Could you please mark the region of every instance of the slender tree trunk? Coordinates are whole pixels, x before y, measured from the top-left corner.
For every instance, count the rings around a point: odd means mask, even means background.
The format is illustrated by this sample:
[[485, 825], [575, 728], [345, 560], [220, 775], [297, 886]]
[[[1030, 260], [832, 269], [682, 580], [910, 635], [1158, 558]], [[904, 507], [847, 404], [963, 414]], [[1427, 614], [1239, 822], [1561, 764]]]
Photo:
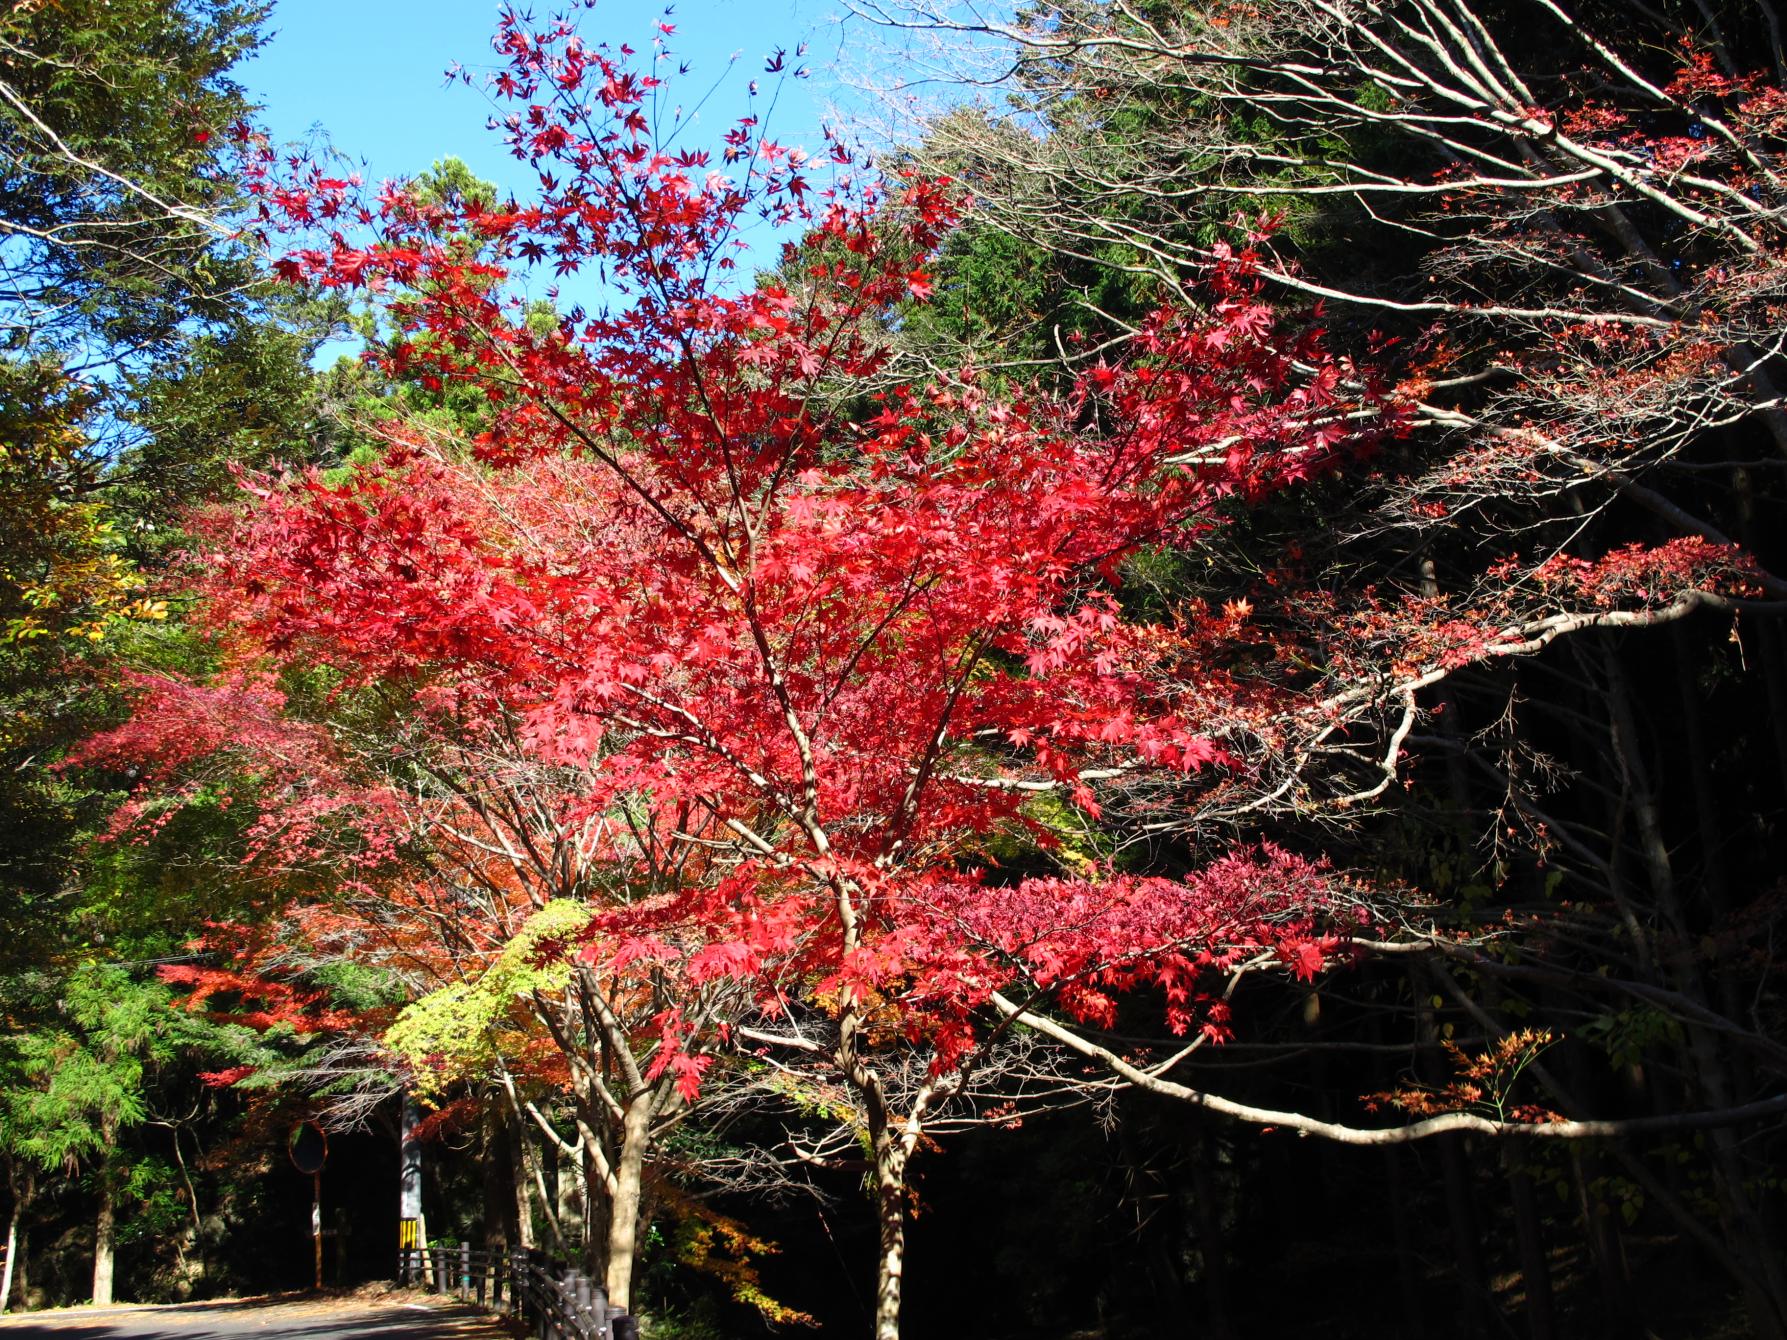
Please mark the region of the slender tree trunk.
[[568, 1256], [572, 1249], [567, 1228], [561, 1221], [558, 1176], [557, 1145], [543, 1132], [536, 1127], [523, 1134], [530, 1175], [534, 1178], [534, 1192], [538, 1200], [552, 1251]]
[[18, 1210], [20, 1214], [16, 1255], [9, 1252], [8, 1263], [12, 1278], [12, 1292], [7, 1298], [16, 1297], [22, 1310], [29, 1310], [31, 1301], [29, 1278], [30, 1255], [29, 1240], [29, 1211], [35, 1197], [35, 1174], [27, 1168], [21, 1175]]
[[505, 1205], [507, 1186], [511, 1181], [508, 1172], [508, 1148], [503, 1129], [505, 1124], [500, 1106], [491, 1098], [486, 1101], [484, 1115], [481, 1166], [483, 1190], [483, 1248], [492, 1253], [512, 1240], [510, 1207]]
[[586, 1137], [583, 1149], [582, 1175], [585, 1188], [586, 1239], [583, 1270], [594, 1279], [606, 1279], [611, 1254], [614, 1219], [613, 1199], [604, 1173], [598, 1161], [599, 1151], [594, 1148], [590, 1137]]
[[519, 1118], [511, 1114], [511, 1119], [504, 1122], [509, 1151], [509, 1166], [515, 1218], [515, 1237], [512, 1246], [532, 1251], [536, 1245], [534, 1231], [527, 1146], [528, 1135]]
[[645, 1161], [649, 1144], [655, 1094], [649, 1089], [634, 1094], [623, 1114], [621, 1146], [614, 1167], [614, 1185], [611, 1197], [606, 1284], [611, 1305], [631, 1309], [631, 1289], [638, 1239]]
[[549, 1140], [529, 1117], [538, 1111], [530, 1104], [524, 1104], [510, 1076], [503, 1074], [501, 1080], [513, 1121], [510, 1125], [518, 1212], [520, 1245], [532, 1251], [536, 1244], [529, 1192], [537, 1196], [546, 1230], [554, 1246], [561, 1252], [568, 1250], [555, 1213], [555, 1198], [549, 1186], [547, 1173], [552, 1161], [544, 1156]]
[[19, 1203], [15, 1197], [10, 1216], [4, 1249], [5, 1255], [4, 1265], [0, 1267], [0, 1312], [6, 1311], [11, 1292], [14, 1267], [14, 1260], [19, 1238], [18, 1232], [21, 1216]]
[[200, 1281], [208, 1280], [208, 1258], [204, 1237], [203, 1217], [198, 1200], [196, 1189], [184, 1160], [180, 1136], [181, 1128], [177, 1123], [169, 1126], [177, 1165], [186, 1191], [192, 1219], [194, 1249], [198, 1256]]
[[[906, 1168], [923, 1128], [926, 1111], [934, 1101], [954, 1091], [967, 1073], [958, 1069], [946, 1083], [927, 1081], [913, 1098], [907, 1117], [898, 1121], [890, 1107], [885, 1083], [861, 1051], [862, 1014], [853, 992], [847, 988], [842, 997], [836, 1060], [850, 1087], [860, 1101], [873, 1157], [878, 1234], [877, 1275], [875, 1305], [875, 1340], [899, 1340], [905, 1248]], [[848, 954], [860, 945], [854, 886], [838, 900], [841, 918], [845, 924], [844, 949]]]
[[878, 1244], [875, 1331], [875, 1340], [899, 1340], [905, 1246], [904, 1234], [906, 1149], [883, 1112], [880, 1119], [871, 1121], [871, 1135], [875, 1157], [876, 1201], [878, 1220]]
[[0, 1271], [0, 1314], [9, 1310], [15, 1273], [15, 1264], [23, 1247], [22, 1224], [29, 1197], [29, 1177], [21, 1178], [16, 1167], [9, 1166], [8, 1182], [12, 1201], [5, 1246], [5, 1259]]
[[101, 1162], [98, 1174], [99, 1202], [96, 1219], [94, 1259], [92, 1282], [92, 1303], [98, 1307], [113, 1303], [115, 1231], [115, 1189], [113, 1185], [109, 1160]]
[[554, 1143], [545, 1147], [544, 1153], [553, 1170], [552, 1184], [556, 1208], [556, 1216], [568, 1253], [583, 1245], [587, 1240], [583, 1210], [584, 1197], [581, 1190], [581, 1170], [579, 1162]]
[[574, 1120], [578, 1134], [577, 1153], [574, 1163], [579, 1186], [582, 1236], [581, 1267], [592, 1279], [606, 1280], [611, 1256], [611, 1238], [614, 1222], [613, 1189], [605, 1138], [611, 1128], [597, 1093], [585, 1071], [573, 1070]]

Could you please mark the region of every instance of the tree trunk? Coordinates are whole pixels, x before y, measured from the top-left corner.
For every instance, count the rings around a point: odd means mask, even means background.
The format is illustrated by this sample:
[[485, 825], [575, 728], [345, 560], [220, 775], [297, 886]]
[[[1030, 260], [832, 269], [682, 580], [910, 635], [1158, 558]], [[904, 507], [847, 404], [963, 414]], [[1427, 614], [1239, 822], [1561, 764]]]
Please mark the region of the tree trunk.
[[508, 1173], [508, 1146], [505, 1138], [503, 1112], [493, 1099], [487, 1099], [484, 1113], [481, 1166], [483, 1190], [483, 1249], [492, 1253], [512, 1242], [512, 1207], [505, 1204], [510, 1177]]
[[512, 1114], [503, 1124], [507, 1136], [515, 1220], [515, 1237], [511, 1246], [531, 1251], [536, 1247], [530, 1189], [530, 1175], [527, 1147], [528, 1134], [520, 1119]]
[[875, 1156], [876, 1197], [879, 1231], [875, 1312], [875, 1340], [899, 1340], [905, 1246], [904, 1239], [905, 1186], [904, 1173], [908, 1153], [884, 1116], [880, 1121], [871, 1121], [871, 1134]]
[[612, 1129], [594, 1086], [581, 1069], [573, 1069], [573, 1118], [578, 1135], [574, 1164], [579, 1185], [582, 1238], [579, 1262], [582, 1270], [593, 1279], [607, 1279], [614, 1219], [611, 1167], [607, 1154], [608, 1132]]
[[614, 1222], [614, 1208], [603, 1164], [600, 1160], [601, 1150], [595, 1146], [593, 1136], [586, 1136], [583, 1146], [582, 1175], [585, 1192], [585, 1247], [583, 1255], [583, 1270], [593, 1279], [606, 1279], [610, 1257]]
[[0, 1312], [5, 1312], [11, 1294], [15, 1254], [18, 1242], [18, 1230], [21, 1217], [19, 1204], [15, 1198], [10, 1216], [4, 1249], [5, 1257], [3, 1266], [0, 1266]]
[[631, 1310], [631, 1286], [637, 1248], [645, 1161], [649, 1144], [655, 1094], [649, 1089], [636, 1093], [630, 1100], [623, 1115], [621, 1147], [614, 1166], [614, 1186], [611, 1198], [606, 1281], [610, 1304], [616, 1307]]
[[559, 1214], [557, 1145], [542, 1131], [534, 1127], [523, 1133], [523, 1149], [551, 1249], [567, 1257], [573, 1248]]
[[4, 1265], [0, 1269], [0, 1314], [9, 1310], [15, 1273], [15, 1263], [22, 1248], [21, 1229], [28, 1196], [28, 1181], [22, 1181], [15, 1168], [9, 1168], [8, 1184], [13, 1198], [6, 1239]]
[[27, 1169], [22, 1173], [18, 1191], [20, 1220], [16, 1256], [9, 1254], [8, 1264], [12, 1277], [12, 1296], [16, 1296], [21, 1310], [29, 1310], [31, 1305], [29, 1278], [29, 1265], [28, 1214], [35, 1197], [35, 1173]]
[[101, 1163], [98, 1176], [99, 1204], [97, 1213], [92, 1284], [92, 1303], [97, 1306], [109, 1305], [113, 1300], [115, 1233], [115, 1192], [108, 1160]]
[[584, 1220], [584, 1197], [581, 1191], [581, 1164], [554, 1143], [545, 1147], [545, 1155], [553, 1170], [552, 1182], [557, 1218], [567, 1255], [588, 1240]]

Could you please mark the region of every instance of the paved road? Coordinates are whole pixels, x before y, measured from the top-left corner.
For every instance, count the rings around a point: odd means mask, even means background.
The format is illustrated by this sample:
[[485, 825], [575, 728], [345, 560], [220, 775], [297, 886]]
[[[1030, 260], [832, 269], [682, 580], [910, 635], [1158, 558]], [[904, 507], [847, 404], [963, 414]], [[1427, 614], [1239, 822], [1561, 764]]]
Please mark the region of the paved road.
[[467, 1310], [399, 1299], [387, 1300], [329, 1299], [266, 1299], [156, 1307], [84, 1308], [0, 1318], [0, 1340], [200, 1340], [204, 1337], [261, 1337], [265, 1340], [507, 1340], [510, 1334], [489, 1318]]

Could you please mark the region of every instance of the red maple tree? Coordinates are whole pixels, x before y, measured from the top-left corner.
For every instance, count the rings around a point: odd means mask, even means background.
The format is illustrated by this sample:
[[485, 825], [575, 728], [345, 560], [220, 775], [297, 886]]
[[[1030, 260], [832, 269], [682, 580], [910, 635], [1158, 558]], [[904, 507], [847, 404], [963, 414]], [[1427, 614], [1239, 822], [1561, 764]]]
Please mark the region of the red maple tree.
[[[382, 455], [346, 477], [251, 482], [252, 504], [214, 525], [202, 592], [230, 662], [249, 669], [329, 665], [345, 684], [402, 694], [410, 760], [428, 759], [497, 846], [555, 834], [570, 875], [558, 891], [596, 909], [571, 951], [620, 1030], [607, 1041], [633, 1066], [619, 1104], [641, 1158], [652, 1112], [696, 1097], [715, 1048], [745, 1011], [829, 1019], [828, 1065], [847, 1084], [874, 1155], [881, 1238], [877, 1334], [897, 1335], [907, 1163], [931, 1112], [963, 1084], [987, 1035], [976, 1020], [996, 994], [1019, 984], [1081, 1019], [1109, 1022], [1115, 991], [1158, 987], [1172, 1028], [1224, 1035], [1227, 1008], [1205, 978], [1263, 962], [1312, 976], [1351, 923], [1324, 868], [1270, 846], [1239, 852], [1182, 879], [1089, 870], [1012, 882], [985, 868], [990, 837], [1015, 830], [1046, 849], [1058, 835], [1025, 805], [1048, 792], [1097, 817], [1101, 787], [1144, 771], [1171, 786], [1234, 762], [1218, 738], [1275, 707], [1200, 657], [1244, 616], [1200, 611], [1170, 622], [1124, 617], [1123, 563], [1145, 548], [1192, 546], [1255, 499], [1340, 464], [1401, 423], [1383, 388], [1261, 300], [1251, 250], [1223, 251], [1206, 276], [1204, 308], [1157, 312], [1121, 364], [1088, 367], [1067, 396], [997, 391], [973, 370], [903, 383], [889, 366], [890, 330], [928, 287], [926, 259], [956, 218], [950, 183], [911, 177], [885, 183], [833, 143], [829, 186], [747, 116], [718, 155], [665, 148], [657, 79], [561, 22], [539, 30], [509, 11], [496, 36], [508, 146], [538, 172], [539, 192], [526, 203], [387, 188], [369, 205], [352, 184], [261, 157], [256, 186], [270, 228], [313, 233], [278, 265], [289, 280], [373, 296], [397, 333], [372, 355], [388, 375], [427, 390], [477, 388], [489, 418], [473, 442], [449, 441], [423, 423], [386, 426]], [[755, 215], [791, 230], [776, 272], [740, 281], [741, 227]], [[616, 1196], [611, 1295], [625, 1304], [637, 1196]], [[924, 1082], [895, 1092], [888, 1056], [927, 1054]], [[138, 714], [174, 719], [192, 691], [170, 685]], [[509, 789], [546, 816], [506, 811]]]

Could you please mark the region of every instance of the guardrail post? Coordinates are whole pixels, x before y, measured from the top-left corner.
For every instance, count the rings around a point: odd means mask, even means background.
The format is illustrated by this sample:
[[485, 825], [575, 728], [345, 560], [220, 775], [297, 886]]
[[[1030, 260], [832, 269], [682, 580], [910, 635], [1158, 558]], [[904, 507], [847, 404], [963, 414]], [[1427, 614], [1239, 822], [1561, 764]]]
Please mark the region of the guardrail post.
[[522, 1325], [519, 1334], [531, 1332], [539, 1340], [639, 1340], [639, 1319], [610, 1304], [606, 1288], [579, 1269], [544, 1252], [517, 1247], [475, 1251], [468, 1241], [453, 1247], [440, 1244], [400, 1248], [399, 1271], [404, 1280], [426, 1280], [433, 1292], [458, 1296], [486, 1311], [505, 1311]]
[[403, 1250], [400, 1254], [402, 1272], [422, 1279], [426, 1265], [434, 1265], [432, 1287], [439, 1293], [452, 1293], [457, 1286], [449, 1283], [449, 1263], [457, 1259], [459, 1290], [465, 1299], [488, 1311], [505, 1311], [522, 1325], [516, 1334], [530, 1334], [540, 1340], [640, 1340], [639, 1319], [610, 1304], [606, 1288], [576, 1267], [537, 1249], [499, 1248], [474, 1253], [468, 1243], [461, 1243], [456, 1254], [450, 1246]]
[[582, 1336], [584, 1329], [577, 1304], [576, 1284], [579, 1276], [574, 1267], [567, 1264], [561, 1267], [556, 1291], [560, 1304], [560, 1317], [569, 1324], [571, 1336]]

